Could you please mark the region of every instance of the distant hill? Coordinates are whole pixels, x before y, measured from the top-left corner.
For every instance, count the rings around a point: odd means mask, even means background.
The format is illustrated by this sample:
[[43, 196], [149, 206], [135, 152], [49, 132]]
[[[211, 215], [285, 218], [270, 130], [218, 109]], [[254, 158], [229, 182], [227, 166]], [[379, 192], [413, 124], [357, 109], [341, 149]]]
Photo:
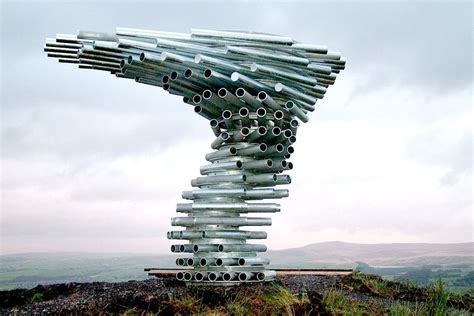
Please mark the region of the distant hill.
[[[307, 245], [303, 247], [281, 250], [271, 250], [262, 255], [271, 259], [271, 267], [278, 268], [282, 267], [295, 268], [354, 268], [362, 262], [373, 267], [381, 266], [386, 267], [400, 266], [412, 269], [428, 265], [434, 269], [462, 269], [458, 277], [463, 277], [470, 271], [474, 270], [474, 243], [440, 244], [401, 243], [393, 244], [362, 244], [339, 242], [324, 242]], [[4, 255], [0, 256], [0, 289], [8, 289], [20, 287], [32, 287], [38, 284], [64, 283], [73, 281], [80, 282], [107, 281], [142, 280], [148, 277], [142, 268], [151, 267], [176, 267], [174, 263], [177, 255], [137, 254], [105, 254], [83, 253], [33, 253], [29, 254]], [[396, 276], [410, 269], [392, 271], [371, 269], [372, 273]]]
[[474, 243], [455, 243], [445, 244], [423, 243], [400, 243], [366, 244], [350, 243], [335, 241], [331, 242], [314, 243], [303, 247], [280, 250], [269, 251], [267, 254], [273, 264], [279, 266], [288, 264], [292, 266], [300, 264], [306, 265], [310, 264], [321, 265], [334, 265], [351, 266], [358, 262], [364, 262], [373, 266], [412, 266], [466, 264], [474, 265]]

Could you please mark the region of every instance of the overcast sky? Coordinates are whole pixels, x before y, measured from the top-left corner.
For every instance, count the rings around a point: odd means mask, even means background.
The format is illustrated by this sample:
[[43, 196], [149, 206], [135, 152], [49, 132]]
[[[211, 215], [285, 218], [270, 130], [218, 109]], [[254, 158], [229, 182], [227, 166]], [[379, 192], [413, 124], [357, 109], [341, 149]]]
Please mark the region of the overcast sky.
[[60, 33], [76, 33], [78, 29], [114, 32], [116, 26], [183, 32], [196, 28], [249, 30], [290, 36], [302, 42], [326, 45], [347, 57], [347, 65], [307, 123], [299, 129], [291, 174], [290, 197], [282, 201], [282, 213], [274, 214], [267, 244], [274, 249], [302, 246], [309, 243], [336, 240], [367, 243], [390, 242], [464, 242], [473, 240], [472, 177], [472, 88], [472, 2], [250, 2], [136, 2], [24, 2], [2, 1], [1, 24], [1, 225], [2, 253], [70, 251], [167, 253], [171, 242], [165, 238], [182, 192], [190, 189], [190, 180], [198, 175], [213, 136], [206, 120], [194, 114], [190, 106], [158, 88], [118, 79], [105, 73], [83, 70], [48, 59], [42, 50], [45, 38]]

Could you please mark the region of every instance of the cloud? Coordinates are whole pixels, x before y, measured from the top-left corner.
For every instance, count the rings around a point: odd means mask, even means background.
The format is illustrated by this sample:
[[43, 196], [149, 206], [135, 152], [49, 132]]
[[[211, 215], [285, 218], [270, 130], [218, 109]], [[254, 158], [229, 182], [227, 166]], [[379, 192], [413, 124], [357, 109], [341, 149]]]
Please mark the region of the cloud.
[[325, 45], [342, 53], [348, 60], [347, 67], [311, 116], [311, 122], [299, 128], [289, 199], [282, 200], [282, 212], [274, 215], [274, 226], [270, 227], [268, 244], [272, 248], [296, 246], [311, 242], [340, 239], [354, 242], [393, 241], [464, 241], [472, 239], [472, 30], [472, 4], [468, 2], [384, 2], [380, 3], [316, 2], [112, 2], [7, 2], [2, 3], [1, 140], [2, 239], [5, 251], [94, 250], [122, 251], [136, 249], [166, 252], [169, 244], [163, 237], [172, 228], [169, 223], [182, 190], [190, 189], [189, 180], [196, 176], [213, 136], [206, 120], [193, 114], [189, 106], [160, 89], [115, 78], [109, 74], [82, 70], [47, 59], [42, 51], [44, 38], [84, 29], [113, 32], [116, 26], [186, 32], [192, 28], [241, 29], [288, 35], [300, 41]]
[[453, 186], [462, 178], [470, 177], [472, 174], [472, 147], [473, 143], [472, 126], [472, 115], [467, 113], [455, 119], [442, 120], [438, 122], [418, 131], [414, 138], [407, 144], [406, 151], [408, 156], [425, 165], [436, 166], [446, 170], [439, 180], [441, 185]]

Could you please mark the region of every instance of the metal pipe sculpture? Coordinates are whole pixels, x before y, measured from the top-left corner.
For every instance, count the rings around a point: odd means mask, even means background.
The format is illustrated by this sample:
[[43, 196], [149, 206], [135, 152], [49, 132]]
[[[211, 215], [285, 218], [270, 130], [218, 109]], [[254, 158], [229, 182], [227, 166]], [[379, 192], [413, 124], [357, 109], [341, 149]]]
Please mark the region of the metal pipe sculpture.
[[284, 172], [294, 167], [288, 160], [293, 153], [299, 123], [308, 121], [308, 113], [315, 110], [316, 101], [323, 98], [329, 85], [334, 84], [337, 73], [345, 68], [345, 60], [339, 53], [328, 51], [327, 47], [296, 42], [292, 38], [266, 34], [194, 29], [189, 34], [122, 28], [117, 28], [114, 35], [95, 32], [81, 31], [76, 35], [57, 34], [56, 39], [47, 39], [44, 49], [50, 57], [57, 58], [59, 62], [77, 64], [79, 68], [106, 71], [119, 78], [132, 79], [139, 83], [160, 87], [172, 94], [182, 96], [184, 102], [193, 106], [194, 112], [207, 119], [216, 138], [210, 145], [214, 151], [204, 156], [209, 163], [200, 168], [201, 176], [191, 180], [192, 190], [183, 192], [181, 197], [192, 202], [177, 204], [177, 211], [187, 216], [172, 218], [171, 225], [186, 228], [167, 232], [168, 239], [187, 240], [188, 244], [175, 244], [171, 246], [171, 252], [190, 255], [176, 259], [177, 266], [192, 267], [189, 271], [177, 273], [177, 279], [192, 284], [234, 284], [242, 282], [256, 282], [274, 280], [275, 272], [264, 268], [270, 261], [257, 256], [257, 252], [265, 252], [268, 248], [262, 244], [248, 244], [247, 239], [265, 239], [267, 235], [265, 231], [241, 230], [242, 226], [271, 226], [271, 218], [243, 216], [250, 213], [271, 213], [280, 211], [280, 204], [256, 202], [262, 200], [289, 197], [288, 189], [274, 189], [274, 186], [291, 184], [291, 177]]

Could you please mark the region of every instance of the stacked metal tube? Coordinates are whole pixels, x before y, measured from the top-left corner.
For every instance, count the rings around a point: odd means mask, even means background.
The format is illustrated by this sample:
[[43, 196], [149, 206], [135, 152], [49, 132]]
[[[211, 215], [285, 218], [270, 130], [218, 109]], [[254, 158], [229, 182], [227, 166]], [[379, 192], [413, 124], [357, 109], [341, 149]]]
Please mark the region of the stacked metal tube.
[[176, 277], [189, 283], [235, 284], [242, 282], [257, 282], [273, 280], [276, 272], [266, 269], [269, 260], [256, 255], [267, 250], [264, 244], [247, 243], [247, 239], [265, 239], [267, 235], [265, 231], [241, 230], [241, 227], [271, 226], [271, 217], [255, 217], [248, 214], [280, 212], [280, 204], [261, 201], [288, 197], [288, 190], [275, 187], [291, 183], [291, 177], [284, 172], [293, 168], [290, 158], [293, 153], [299, 123], [308, 121], [308, 113], [314, 111], [317, 100], [323, 98], [329, 86], [335, 83], [336, 76], [345, 66], [345, 60], [339, 53], [330, 51], [324, 46], [299, 43], [288, 37], [267, 34], [193, 29], [190, 34], [123, 28], [117, 28], [115, 34], [81, 31], [76, 35], [57, 34], [55, 39], [47, 39], [44, 49], [50, 57], [57, 58], [59, 62], [77, 64], [79, 68], [106, 71], [120, 78], [131, 79], [137, 82], [160, 87], [172, 94], [183, 97], [183, 102], [193, 107], [194, 112], [209, 120], [215, 139], [211, 144], [212, 151], [206, 155], [207, 164], [200, 168], [201, 175], [190, 182], [193, 189], [182, 193], [183, 198], [190, 202], [177, 204], [177, 211], [185, 216], [172, 218], [171, 224], [185, 229], [169, 231], [167, 235], [169, 239], [189, 241], [172, 245], [171, 252], [183, 254], [176, 261], [178, 266], [193, 268], [188, 271], [178, 273]]

